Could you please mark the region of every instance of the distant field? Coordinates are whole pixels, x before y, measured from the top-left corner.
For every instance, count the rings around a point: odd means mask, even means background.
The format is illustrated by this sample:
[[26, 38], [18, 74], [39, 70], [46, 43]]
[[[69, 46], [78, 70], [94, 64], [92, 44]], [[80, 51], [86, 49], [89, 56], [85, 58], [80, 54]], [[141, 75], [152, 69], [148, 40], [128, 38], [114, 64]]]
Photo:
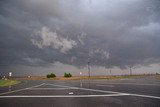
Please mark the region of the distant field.
[[59, 77], [51, 78], [47, 78], [44, 76], [31, 76], [30, 78], [26, 77], [18, 78], [20, 79], [35, 80], [40, 80], [44, 79], [51, 80], [73, 80], [88, 79], [109, 79], [107, 80], [114, 79], [120, 79], [135, 78], [139, 78], [149, 76], [147, 75], [127, 75], [123, 76], [90, 76], [92, 77], [84, 76], [79, 77], [81, 76], [75, 76], [67, 78], [68, 77]]
[[14, 85], [20, 83], [19, 81], [13, 80], [0, 80], [0, 87], [9, 86]]
[[156, 79], [160, 80], [160, 75], [156, 75]]

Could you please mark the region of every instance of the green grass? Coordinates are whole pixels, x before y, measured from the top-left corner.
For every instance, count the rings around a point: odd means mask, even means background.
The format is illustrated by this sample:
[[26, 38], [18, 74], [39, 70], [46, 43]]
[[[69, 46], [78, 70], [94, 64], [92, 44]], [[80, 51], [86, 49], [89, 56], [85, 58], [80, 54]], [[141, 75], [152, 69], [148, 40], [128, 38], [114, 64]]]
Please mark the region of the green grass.
[[160, 80], [160, 75], [156, 75], [156, 79]]
[[2, 87], [14, 85], [20, 83], [19, 81], [13, 80], [0, 80], [0, 87]]

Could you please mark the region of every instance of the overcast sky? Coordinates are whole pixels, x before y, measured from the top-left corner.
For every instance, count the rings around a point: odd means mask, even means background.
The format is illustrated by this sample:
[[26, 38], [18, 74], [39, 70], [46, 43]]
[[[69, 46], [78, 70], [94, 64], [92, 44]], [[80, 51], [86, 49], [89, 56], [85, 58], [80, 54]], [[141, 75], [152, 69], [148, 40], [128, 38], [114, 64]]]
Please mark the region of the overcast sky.
[[88, 60], [90, 60], [91, 67], [95, 75], [105, 75], [105, 67], [108, 71], [110, 69], [117, 74], [123, 74], [127, 73], [128, 67], [136, 68], [136, 73], [153, 72], [159, 72], [160, 70], [159, 64], [160, 64], [160, 0], [1, 0], [0, 3], [0, 68], [1, 76], [11, 71], [16, 75], [43, 75], [49, 72], [53, 72], [61, 76], [65, 72], [71, 72], [76, 75], [82, 70], [87, 75], [87, 68], [86, 68]]

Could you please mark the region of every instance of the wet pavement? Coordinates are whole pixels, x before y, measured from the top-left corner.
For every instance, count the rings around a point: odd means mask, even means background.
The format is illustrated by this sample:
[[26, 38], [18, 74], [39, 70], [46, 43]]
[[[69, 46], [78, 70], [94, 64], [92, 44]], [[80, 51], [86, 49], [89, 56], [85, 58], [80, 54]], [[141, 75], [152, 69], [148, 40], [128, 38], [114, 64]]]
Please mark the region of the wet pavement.
[[128, 79], [114, 80], [107, 80], [103, 79], [99, 80], [76, 80], [68, 81], [46, 80], [22, 80], [20, 84], [13, 86], [0, 88], [0, 105], [3, 107], [36, 107], [34, 106], [43, 107], [160, 107], [160, 82], [159, 80], [155, 80], [154, 77], [147, 77], [145, 78]]

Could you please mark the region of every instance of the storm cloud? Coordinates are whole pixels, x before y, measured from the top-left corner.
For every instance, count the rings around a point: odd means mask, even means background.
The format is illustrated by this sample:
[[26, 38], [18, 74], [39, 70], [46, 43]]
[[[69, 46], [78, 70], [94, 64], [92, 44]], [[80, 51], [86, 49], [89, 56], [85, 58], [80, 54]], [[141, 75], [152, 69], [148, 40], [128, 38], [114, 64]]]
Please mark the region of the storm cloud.
[[111, 68], [116, 67], [123, 69], [129, 66], [147, 66], [153, 64], [160, 64], [160, 0], [13, 0], [1, 0], [0, 3], [0, 67], [7, 67], [15, 65], [37, 66], [41, 67], [51, 65], [58, 62], [80, 68], [82, 68], [86, 66], [88, 60], [90, 60], [92, 66]]
[[55, 49], [60, 49], [60, 52], [65, 53], [71, 49], [72, 49], [73, 46], [77, 45], [76, 42], [72, 40], [68, 40], [59, 36], [58, 36], [56, 32], [50, 32], [48, 28], [44, 27], [40, 30], [42, 31], [39, 31], [35, 32], [35, 34], [33, 37], [35, 37], [35, 35], [37, 36], [37, 39], [32, 39], [32, 43], [40, 48], [44, 48], [50, 46]]

